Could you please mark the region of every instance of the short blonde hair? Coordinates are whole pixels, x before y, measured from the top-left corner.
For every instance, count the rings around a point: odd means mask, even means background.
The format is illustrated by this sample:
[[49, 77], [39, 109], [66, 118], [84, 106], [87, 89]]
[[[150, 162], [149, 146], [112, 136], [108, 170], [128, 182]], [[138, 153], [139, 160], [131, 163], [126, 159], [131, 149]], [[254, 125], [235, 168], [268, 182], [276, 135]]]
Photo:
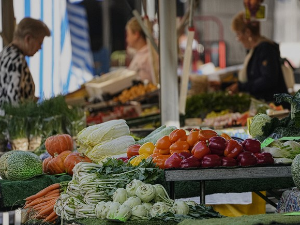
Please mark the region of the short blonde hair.
[[21, 39], [25, 37], [26, 35], [30, 35], [36, 38], [38, 37], [42, 37], [49, 36], [51, 35], [50, 31], [46, 24], [40, 20], [35, 19], [28, 17], [24, 17], [18, 24], [14, 32], [14, 38]]
[[140, 25], [135, 17], [131, 18], [128, 22], [127, 21], [126, 28], [131, 30], [134, 33], [139, 32], [144, 39], [146, 39], [146, 36]]
[[257, 21], [247, 21], [245, 17], [245, 13], [246, 12], [242, 11], [240, 12], [234, 16], [234, 17], [231, 24], [231, 29], [236, 32], [241, 32], [243, 33], [247, 30], [245, 29], [249, 29], [253, 35], [257, 36], [260, 35], [260, 23]]

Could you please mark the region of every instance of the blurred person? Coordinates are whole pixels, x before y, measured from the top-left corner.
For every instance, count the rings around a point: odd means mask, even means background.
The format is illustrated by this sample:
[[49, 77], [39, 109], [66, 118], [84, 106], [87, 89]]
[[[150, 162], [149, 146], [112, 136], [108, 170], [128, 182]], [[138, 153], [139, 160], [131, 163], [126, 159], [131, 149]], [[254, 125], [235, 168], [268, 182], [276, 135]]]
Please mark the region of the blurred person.
[[231, 27], [236, 36], [237, 40], [241, 43], [248, 52], [245, 58], [243, 68], [238, 75], [238, 80], [239, 81], [226, 88], [230, 93], [245, 92], [249, 93], [257, 99], [264, 100], [269, 102], [274, 100], [274, 94], [279, 93], [288, 93], [288, 90], [286, 86], [281, 68], [279, 45], [273, 41], [264, 37], [260, 33], [260, 23], [257, 21], [245, 21], [245, 12], [240, 12], [233, 18]]
[[[138, 22], [136, 18], [134, 17], [127, 22], [126, 27], [126, 42], [129, 48], [134, 49], [135, 51], [133, 58], [130, 63], [128, 67], [128, 69], [133, 70], [137, 72], [140, 79], [144, 81], [146, 80], [152, 83], [156, 83], [155, 79], [154, 70], [154, 69], [151, 58], [151, 50], [148, 46], [146, 36]], [[158, 60], [158, 57], [154, 57], [155, 59], [153, 60]]]
[[46, 24], [39, 20], [27, 17], [22, 19], [16, 27], [14, 33], [12, 42], [4, 48], [0, 54], [0, 108], [5, 103], [9, 103], [15, 105], [21, 101], [29, 99], [36, 100], [35, 93], [35, 84], [32, 76], [24, 56], [34, 56], [41, 48], [45, 36], [50, 36], [50, 31]]

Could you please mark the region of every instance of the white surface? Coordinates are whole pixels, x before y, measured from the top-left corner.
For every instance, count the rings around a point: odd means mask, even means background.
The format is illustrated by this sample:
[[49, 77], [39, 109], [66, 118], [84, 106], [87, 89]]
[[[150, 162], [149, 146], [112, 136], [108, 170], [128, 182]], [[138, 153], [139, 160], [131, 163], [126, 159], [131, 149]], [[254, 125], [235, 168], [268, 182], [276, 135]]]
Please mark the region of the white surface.
[[[220, 193], [208, 195], [205, 195], [205, 204], [247, 204], [251, 204], [252, 202], [252, 193], [250, 192], [245, 192], [241, 193]], [[200, 202], [200, 196], [196, 197], [180, 199], [186, 201], [186, 200], [190, 200], [194, 201], [199, 204]]]

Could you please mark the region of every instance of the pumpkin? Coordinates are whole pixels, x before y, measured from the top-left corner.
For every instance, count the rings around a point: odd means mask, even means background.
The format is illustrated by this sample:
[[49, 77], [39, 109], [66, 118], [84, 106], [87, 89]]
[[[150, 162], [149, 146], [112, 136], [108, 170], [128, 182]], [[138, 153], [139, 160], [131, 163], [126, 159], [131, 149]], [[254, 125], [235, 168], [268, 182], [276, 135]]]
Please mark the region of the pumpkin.
[[45, 142], [45, 147], [48, 153], [49, 153], [53, 158], [55, 154], [59, 154], [64, 151], [72, 151], [73, 149], [73, 141], [72, 137], [68, 134], [56, 134], [58, 135], [54, 135], [47, 138]]
[[64, 164], [64, 161], [68, 155], [72, 153], [71, 151], [63, 151], [63, 152], [58, 155], [57, 155], [50, 160], [47, 165], [47, 170], [49, 174], [57, 174], [64, 173], [66, 172]]
[[44, 173], [48, 173], [48, 165], [49, 161], [53, 159], [54, 158], [50, 156], [50, 157], [47, 158], [43, 160], [42, 167], [43, 167], [43, 171]]
[[73, 175], [73, 171], [72, 171], [75, 165], [80, 162], [92, 162], [92, 160], [83, 154], [78, 152], [73, 152], [67, 156], [64, 162], [64, 164], [66, 171], [69, 175]]

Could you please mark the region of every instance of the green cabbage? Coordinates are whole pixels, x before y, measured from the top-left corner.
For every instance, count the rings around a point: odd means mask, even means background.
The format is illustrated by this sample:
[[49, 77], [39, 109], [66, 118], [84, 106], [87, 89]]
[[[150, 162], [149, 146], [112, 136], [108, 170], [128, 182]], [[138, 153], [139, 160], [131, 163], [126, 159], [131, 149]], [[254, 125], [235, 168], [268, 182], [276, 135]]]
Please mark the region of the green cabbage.
[[249, 127], [249, 134], [253, 137], [255, 138], [259, 136], [263, 136], [264, 132], [263, 133], [262, 127], [267, 123], [271, 121], [271, 117], [266, 114], [260, 113], [253, 117], [252, 121]]

